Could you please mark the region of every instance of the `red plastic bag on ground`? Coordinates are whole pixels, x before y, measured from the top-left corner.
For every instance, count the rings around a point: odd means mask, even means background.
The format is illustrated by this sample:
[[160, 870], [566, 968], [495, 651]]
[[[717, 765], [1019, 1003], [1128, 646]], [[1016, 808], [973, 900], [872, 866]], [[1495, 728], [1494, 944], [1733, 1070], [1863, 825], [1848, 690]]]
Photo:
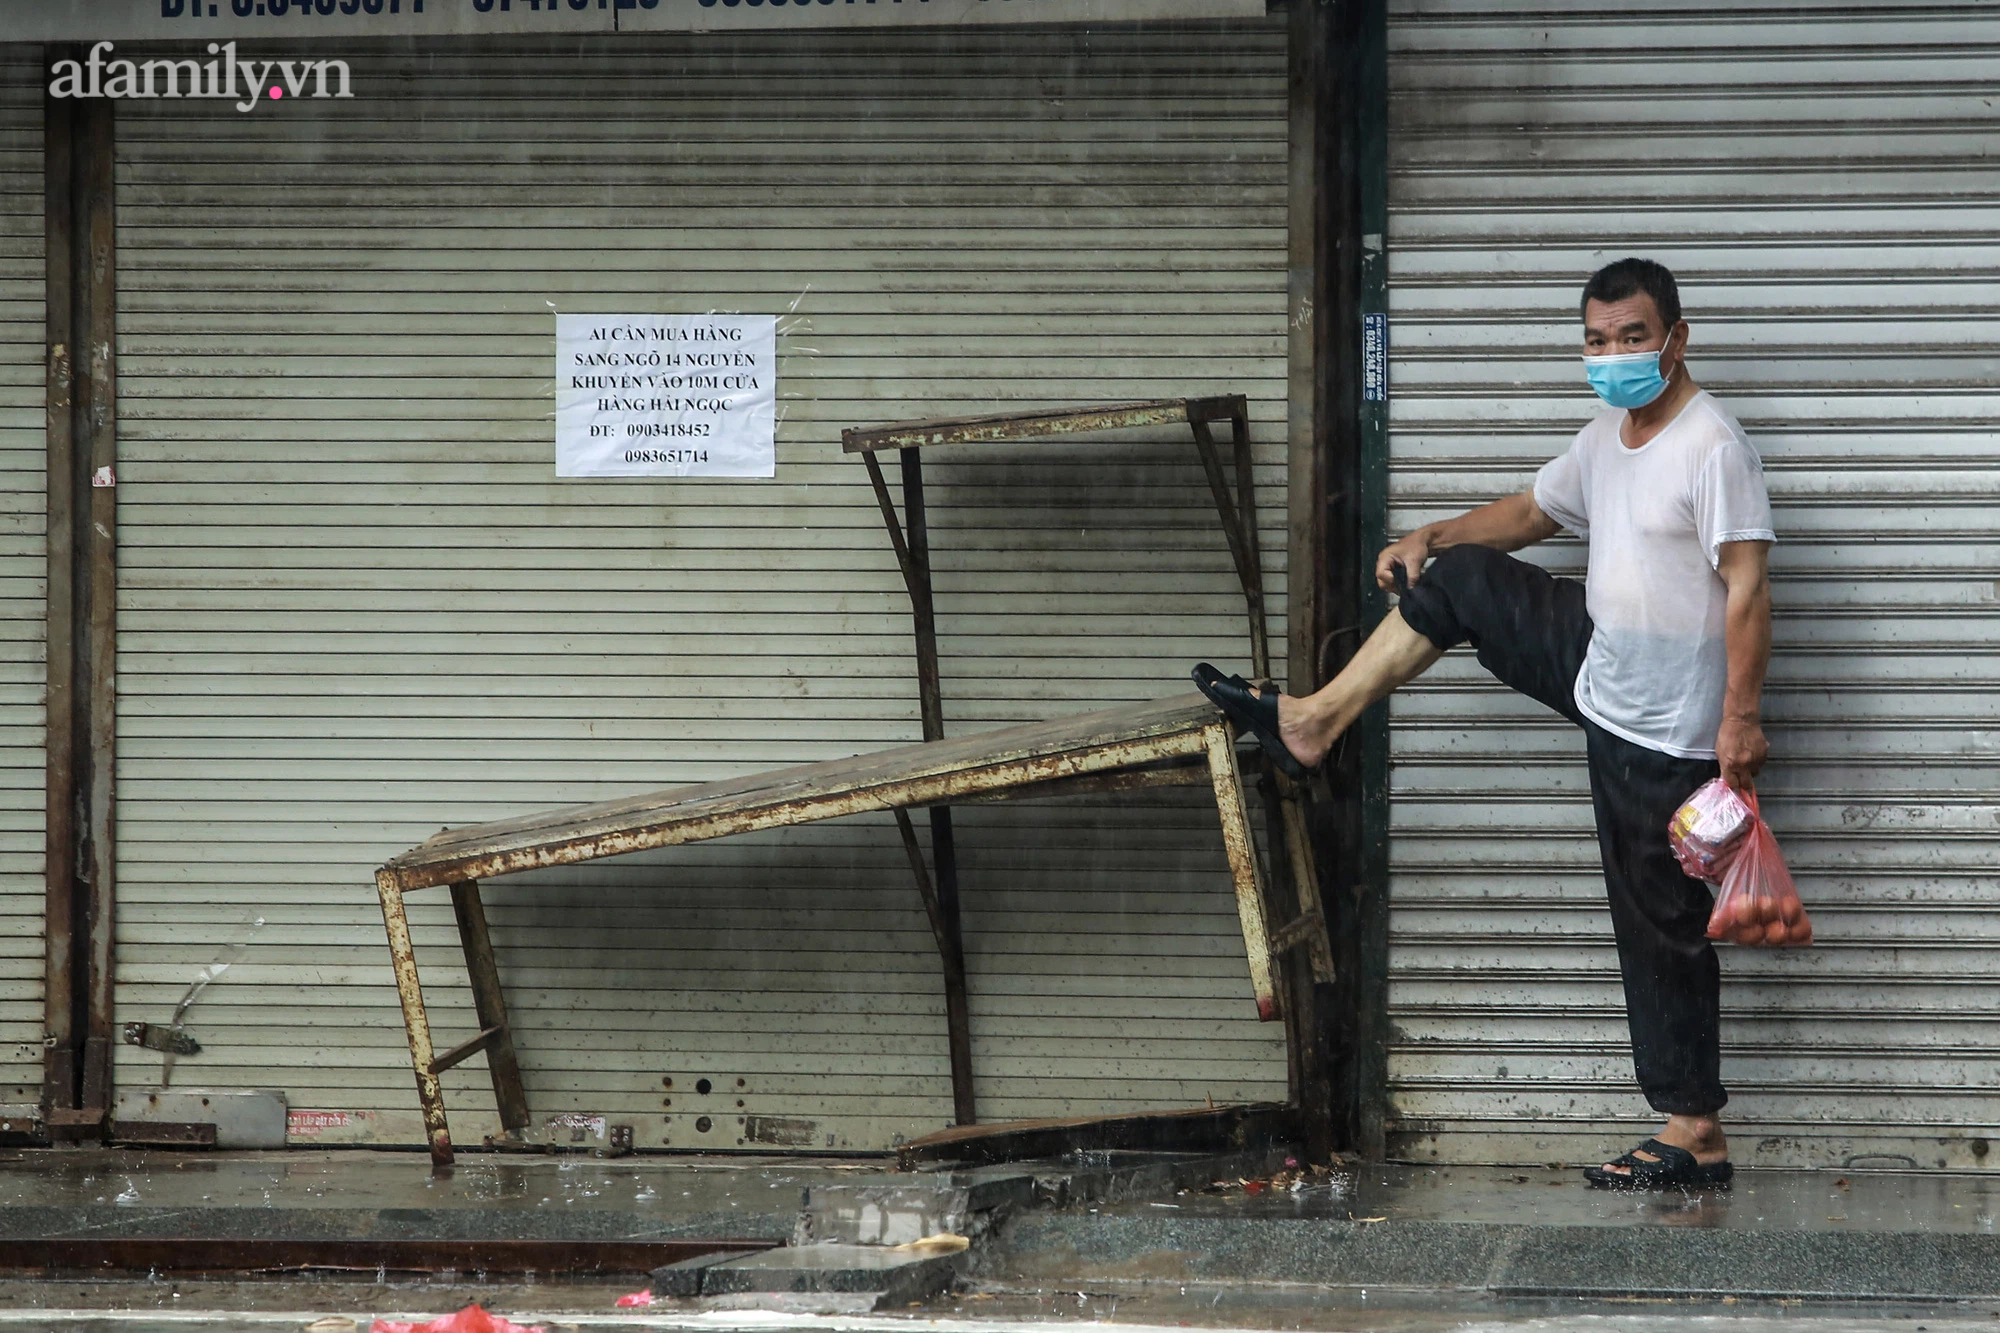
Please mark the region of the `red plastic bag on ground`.
[[1745, 945], [1774, 947], [1811, 945], [1814, 931], [1772, 832], [1760, 816], [1754, 791], [1745, 797], [1751, 818], [1747, 830], [1724, 852], [1720, 862], [1720, 888], [1706, 933], [1709, 938]]
[[457, 1312], [421, 1323], [375, 1319], [371, 1325], [369, 1333], [546, 1333], [541, 1326], [522, 1326], [483, 1310], [475, 1303]]

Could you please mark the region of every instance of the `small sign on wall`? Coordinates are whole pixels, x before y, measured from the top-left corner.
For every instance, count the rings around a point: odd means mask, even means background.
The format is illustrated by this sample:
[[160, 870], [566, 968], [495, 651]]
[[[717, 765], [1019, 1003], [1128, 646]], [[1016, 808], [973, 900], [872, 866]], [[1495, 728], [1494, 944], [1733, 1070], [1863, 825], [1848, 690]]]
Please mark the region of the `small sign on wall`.
[[566, 477], [771, 477], [775, 475], [775, 315], [606, 315], [557, 314], [556, 419], [557, 476]]
[[1389, 372], [1388, 349], [1389, 329], [1386, 313], [1370, 312], [1363, 315], [1363, 402], [1386, 402], [1388, 398], [1388, 376]]

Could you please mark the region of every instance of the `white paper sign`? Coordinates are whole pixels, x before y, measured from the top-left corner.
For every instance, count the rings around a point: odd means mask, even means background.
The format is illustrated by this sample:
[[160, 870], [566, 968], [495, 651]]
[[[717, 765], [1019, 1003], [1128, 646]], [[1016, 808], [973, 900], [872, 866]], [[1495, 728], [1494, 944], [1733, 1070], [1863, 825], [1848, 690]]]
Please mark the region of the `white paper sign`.
[[623, 315], [557, 314], [556, 417], [557, 475], [564, 477], [656, 476], [767, 477], [775, 476], [775, 315]]

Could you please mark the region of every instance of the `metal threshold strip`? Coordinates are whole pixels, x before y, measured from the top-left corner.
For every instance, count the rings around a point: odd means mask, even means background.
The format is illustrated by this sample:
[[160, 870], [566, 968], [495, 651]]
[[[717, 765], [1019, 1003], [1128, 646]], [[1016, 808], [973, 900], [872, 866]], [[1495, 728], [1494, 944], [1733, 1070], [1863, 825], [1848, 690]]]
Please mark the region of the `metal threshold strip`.
[[752, 1254], [780, 1247], [781, 1242], [755, 1239], [609, 1240], [481, 1239], [303, 1239], [179, 1237], [140, 1238], [92, 1236], [9, 1240], [0, 1247], [0, 1272], [9, 1275], [136, 1273], [181, 1274], [230, 1274], [317, 1271], [512, 1274], [642, 1274], [670, 1264], [716, 1254]]

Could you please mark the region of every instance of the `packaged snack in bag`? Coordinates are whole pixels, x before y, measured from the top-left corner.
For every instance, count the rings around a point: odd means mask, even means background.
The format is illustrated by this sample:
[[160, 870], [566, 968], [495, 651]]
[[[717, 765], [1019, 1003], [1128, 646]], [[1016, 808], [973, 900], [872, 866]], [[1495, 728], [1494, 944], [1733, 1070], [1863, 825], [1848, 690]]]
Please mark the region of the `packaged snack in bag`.
[[1813, 943], [1813, 929], [1771, 830], [1758, 814], [1754, 792], [1747, 798], [1752, 824], [1725, 859], [1719, 892], [1706, 933], [1711, 938], [1745, 945], [1778, 946], [1804, 946]]
[[1723, 870], [1739, 843], [1757, 821], [1753, 807], [1718, 777], [1701, 786], [1683, 803], [1669, 824], [1670, 843], [1682, 868], [1691, 877], [1719, 885]]

